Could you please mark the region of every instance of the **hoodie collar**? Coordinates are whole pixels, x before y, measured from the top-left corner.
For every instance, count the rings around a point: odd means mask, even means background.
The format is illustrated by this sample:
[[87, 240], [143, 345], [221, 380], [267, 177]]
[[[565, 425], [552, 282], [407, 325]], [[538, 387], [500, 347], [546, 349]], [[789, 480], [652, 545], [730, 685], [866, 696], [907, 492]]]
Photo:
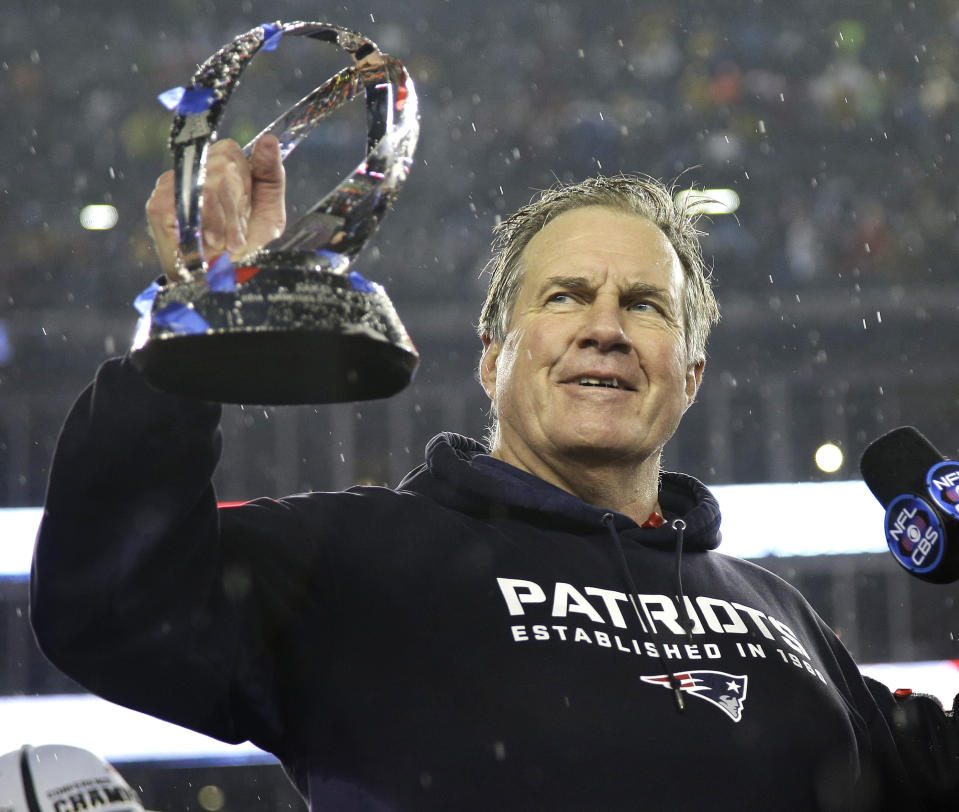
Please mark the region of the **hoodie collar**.
[[[490, 456], [486, 447], [473, 439], [449, 431], [434, 437], [426, 446], [426, 462], [410, 473], [399, 485], [399, 489], [420, 493], [461, 512], [482, 516], [510, 514], [523, 515], [526, 520], [549, 525], [561, 524], [569, 529], [595, 530], [603, 526], [603, 518], [612, 511], [590, 504], [531, 474]], [[640, 528], [633, 519], [623, 514], [611, 512], [616, 530], [645, 544], [673, 547], [676, 533], [669, 527], [671, 520], [681, 518], [685, 523], [685, 544], [687, 551], [715, 549], [720, 541], [720, 512], [715, 498], [705, 486], [693, 477], [684, 474], [665, 472], [661, 475], [659, 501], [668, 523], [660, 528]]]

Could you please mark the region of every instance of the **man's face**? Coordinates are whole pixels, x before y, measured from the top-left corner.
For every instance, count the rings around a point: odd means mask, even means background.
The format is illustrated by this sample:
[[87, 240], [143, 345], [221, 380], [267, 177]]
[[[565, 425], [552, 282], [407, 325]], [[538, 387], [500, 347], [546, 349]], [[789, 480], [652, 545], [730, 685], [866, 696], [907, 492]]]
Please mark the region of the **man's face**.
[[683, 319], [683, 272], [679, 258], [663, 232], [645, 218], [606, 207], [592, 206], [564, 212], [533, 237], [520, 257], [526, 270], [512, 313], [508, 332], [503, 343], [486, 340], [480, 378], [495, 406], [499, 421], [498, 456], [528, 469], [540, 462], [640, 463], [657, 454], [675, 430], [685, 410], [694, 400], [704, 363], [687, 363]]

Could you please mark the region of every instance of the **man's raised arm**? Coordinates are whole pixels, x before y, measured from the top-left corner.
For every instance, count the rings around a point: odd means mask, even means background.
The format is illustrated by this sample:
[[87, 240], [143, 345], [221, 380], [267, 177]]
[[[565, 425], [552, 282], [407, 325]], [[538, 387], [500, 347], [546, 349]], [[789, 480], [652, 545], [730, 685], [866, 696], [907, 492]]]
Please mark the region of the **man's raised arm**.
[[[58, 442], [31, 572], [31, 618], [41, 649], [56, 666], [94, 692], [120, 703], [233, 742], [255, 737], [267, 747], [282, 727], [275, 705], [260, 703], [257, 718], [240, 719], [236, 704], [247, 688], [237, 684], [237, 674], [259, 683], [252, 689], [271, 696], [269, 661], [263, 594], [276, 587], [264, 576], [242, 591], [235, 584], [261, 570], [257, 555], [282, 563], [285, 554], [308, 556], [299, 523], [277, 502], [247, 511], [250, 517], [238, 525], [221, 520], [211, 479], [220, 456], [219, 405], [165, 394], [151, 387], [127, 357], [107, 361], [71, 409]], [[206, 250], [251, 250], [281, 233], [284, 224], [283, 171], [276, 140], [264, 138], [248, 163], [235, 142], [219, 142], [211, 152], [204, 206]], [[160, 177], [146, 209], [165, 273], [175, 272], [177, 238], [171, 174]], [[299, 559], [288, 568], [306, 573], [308, 567]]]

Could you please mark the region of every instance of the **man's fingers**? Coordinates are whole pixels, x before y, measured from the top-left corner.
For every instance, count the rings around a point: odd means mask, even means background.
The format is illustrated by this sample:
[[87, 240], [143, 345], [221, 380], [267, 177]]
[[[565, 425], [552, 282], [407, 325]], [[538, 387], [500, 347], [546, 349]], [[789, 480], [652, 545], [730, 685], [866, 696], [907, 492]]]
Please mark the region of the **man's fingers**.
[[203, 205], [203, 216], [201, 226], [204, 252], [208, 258], [214, 254], [223, 252], [226, 246], [224, 231], [224, 225], [225, 219], [221, 202], [215, 195], [205, 199]]
[[207, 164], [207, 178], [204, 187], [204, 201], [202, 221], [205, 245], [214, 251], [239, 250], [246, 241], [246, 228], [244, 221], [249, 215], [252, 182], [249, 164], [236, 143], [232, 141], [224, 141], [213, 146]]
[[245, 243], [247, 227], [246, 222], [250, 207], [250, 200], [235, 170], [231, 167], [225, 175], [222, 187], [211, 201], [211, 211], [204, 214], [208, 217], [215, 217], [218, 222], [219, 247], [234, 251], [241, 249]]
[[159, 177], [146, 205], [146, 212], [149, 228], [163, 272], [169, 276], [174, 269], [177, 257], [178, 234], [174, 203], [173, 171], [168, 171]]
[[[278, 140], [272, 136], [264, 136], [256, 145], [250, 159], [246, 158], [236, 142], [228, 139], [211, 145], [208, 156], [200, 221], [204, 254], [209, 258], [225, 250], [235, 255], [252, 252], [279, 236], [285, 228], [285, 175]], [[164, 273], [170, 276], [175, 269], [179, 253], [179, 238], [176, 219], [173, 172], [167, 172], [160, 177], [146, 207], [150, 229]]]

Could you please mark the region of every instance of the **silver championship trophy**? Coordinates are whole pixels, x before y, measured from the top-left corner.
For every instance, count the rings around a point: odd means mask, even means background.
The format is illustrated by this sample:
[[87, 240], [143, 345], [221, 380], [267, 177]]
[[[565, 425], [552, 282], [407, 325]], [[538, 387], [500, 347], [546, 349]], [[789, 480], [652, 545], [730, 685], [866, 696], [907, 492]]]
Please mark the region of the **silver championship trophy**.
[[[236, 38], [208, 59], [193, 76], [191, 87], [171, 90], [166, 103], [176, 111], [170, 138], [173, 155], [180, 255], [176, 278], [152, 284], [134, 303], [141, 314], [131, 358], [154, 386], [177, 394], [226, 403], [265, 404], [329, 403], [387, 397], [408, 385], [419, 357], [383, 288], [350, 269], [353, 262], [377, 228], [408, 175], [418, 135], [417, 96], [405, 66], [359, 34], [316, 21], [263, 24]], [[249, 156], [257, 140], [268, 133], [277, 136], [284, 159], [326, 115], [364, 92], [368, 125], [367, 155], [351, 174], [276, 239], [258, 251], [232, 261], [228, 252], [209, 260], [203, 255], [201, 212], [207, 152], [229, 98], [251, 58], [260, 50], [273, 50], [285, 36], [303, 36], [337, 45], [352, 57], [352, 62], [266, 127], [243, 151]]]

